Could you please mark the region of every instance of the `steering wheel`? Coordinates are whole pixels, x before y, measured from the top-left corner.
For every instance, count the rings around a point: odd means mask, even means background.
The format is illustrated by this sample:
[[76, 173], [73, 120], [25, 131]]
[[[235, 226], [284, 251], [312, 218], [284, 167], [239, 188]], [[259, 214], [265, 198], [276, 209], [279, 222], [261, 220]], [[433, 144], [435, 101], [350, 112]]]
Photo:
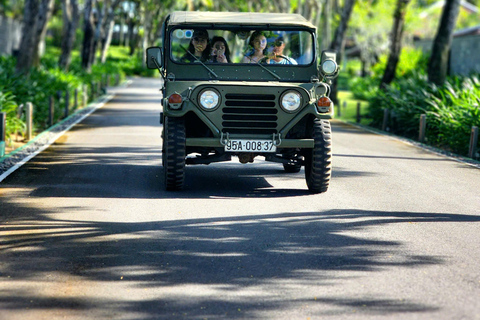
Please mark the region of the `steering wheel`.
[[[276, 57], [279, 57], [283, 59], [288, 61], [289, 64], [292, 64], [291, 60], [286, 56], [284, 55], [276, 55]], [[267, 56], [263, 58], [258, 61], [258, 63], [267, 63], [265, 62], [269, 59], [271, 59]]]
[[[286, 56], [285, 56], [282, 54], [277, 54], [276, 56], [277, 58], [281, 58], [288, 61], [288, 64], [293, 64], [291, 60]], [[272, 59], [267, 56], [268, 57], [264, 57], [257, 62], [259, 63], [266, 63], [268, 59]]]

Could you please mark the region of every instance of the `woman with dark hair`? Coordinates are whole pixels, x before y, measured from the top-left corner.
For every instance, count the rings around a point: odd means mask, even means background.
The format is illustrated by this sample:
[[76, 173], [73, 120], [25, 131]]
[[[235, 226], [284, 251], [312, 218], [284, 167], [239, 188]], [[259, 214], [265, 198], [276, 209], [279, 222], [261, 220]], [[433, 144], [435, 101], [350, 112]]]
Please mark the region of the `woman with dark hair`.
[[211, 57], [211, 62], [217, 63], [231, 63], [230, 55], [230, 51], [228, 45], [226, 41], [223, 37], [218, 36], [214, 36], [211, 41], [212, 46]]
[[189, 63], [197, 61], [198, 58], [201, 62], [205, 62], [209, 59], [210, 47], [208, 32], [204, 29], [198, 29], [194, 31], [194, 32], [190, 41], [187, 51], [181, 59], [181, 61], [185, 63]]
[[244, 63], [257, 63], [265, 57], [266, 53], [267, 43], [267, 39], [265, 35], [262, 31], [254, 31], [251, 36], [248, 44], [248, 48], [252, 50], [246, 54], [242, 61]]

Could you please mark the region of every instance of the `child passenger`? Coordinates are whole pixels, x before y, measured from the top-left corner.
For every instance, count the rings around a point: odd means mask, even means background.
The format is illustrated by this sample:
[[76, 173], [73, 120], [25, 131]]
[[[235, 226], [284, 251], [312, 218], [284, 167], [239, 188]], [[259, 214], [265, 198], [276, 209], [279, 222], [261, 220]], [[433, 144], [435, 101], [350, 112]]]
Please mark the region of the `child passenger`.
[[212, 44], [211, 59], [210, 61], [214, 63], [231, 63], [230, 55], [230, 51], [228, 45], [226, 41], [223, 37], [218, 36], [214, 36], [211, 41]]
[[248, 44], [249, 48], [253, 48], [253, 50], [245, 55], [241, 63], [257, 63], [265, 57], [267, 45], [267, 39], [263, 32], [259, 31], [255, 31], [251, 36]]

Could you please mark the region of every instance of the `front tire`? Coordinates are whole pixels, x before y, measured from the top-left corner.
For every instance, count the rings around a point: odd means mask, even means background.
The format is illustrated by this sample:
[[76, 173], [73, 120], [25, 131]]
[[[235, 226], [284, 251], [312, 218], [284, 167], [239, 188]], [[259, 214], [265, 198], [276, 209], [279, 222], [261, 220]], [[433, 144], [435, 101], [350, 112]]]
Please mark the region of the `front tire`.
[[164, 126], [163, 152], [162, 161], [164, 169], [164, 180], [166, 191], [177, 191], [183, 189], [184, 186], [186, 149], [186, 139], [184, 118], [169, 117], [165, 117]]
[[332, 167], [331, 164], [332, 152], [331, 129], [330, 122], [327, 120], [322, 120], [314, 118], [311, 135], [314, 140], [314, 149], [305, 149], [305, 175], [308, 188], [311, 193], [322, 193], [327, 191], [330, 183]]

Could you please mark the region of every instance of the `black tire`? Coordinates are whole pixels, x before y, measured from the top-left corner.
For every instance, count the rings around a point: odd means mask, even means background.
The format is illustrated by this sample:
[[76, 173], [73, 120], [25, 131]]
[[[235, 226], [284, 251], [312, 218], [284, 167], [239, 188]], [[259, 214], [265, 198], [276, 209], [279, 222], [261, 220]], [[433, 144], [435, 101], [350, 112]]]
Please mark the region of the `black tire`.
[[300, 171], [301, 167], [301, 165], [299, 164], [290, 164], [292, 163], [286, 164], [284, 163], [283, 165], [285, 172], [290, 173], [298, 173]]
[[164, 181], [166, 190], [171, 191], [177, 191], [183, 189], [184, 185], [185, 169], [186, 147], [185, 143], [186, 139], [184, 118], [169, 117], [165, 117], [164, 126], [163, 151], [162, 160], [164, 171]]
[[327, 191], [330, 183], [332, 168], [331, 164], [332, 152], [331, 127], [329, 120], [320, 120], [315, 118], [313, 121], [313, 125], [311, 134], [314, 141], [314, 149], [305, 149], [305, 175], [308, 188], [311, 193], [322, 193]]

